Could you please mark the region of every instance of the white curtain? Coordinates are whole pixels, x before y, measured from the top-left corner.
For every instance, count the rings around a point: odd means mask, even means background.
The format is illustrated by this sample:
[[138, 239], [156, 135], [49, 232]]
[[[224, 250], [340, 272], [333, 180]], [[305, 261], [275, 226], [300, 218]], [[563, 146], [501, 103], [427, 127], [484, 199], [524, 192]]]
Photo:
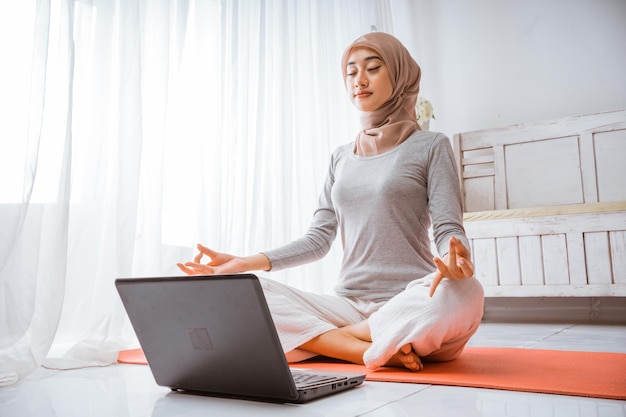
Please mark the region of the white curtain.
[[[251, 254], [289, 241], [306, 231], [334, 148], [353, 139], [358, 129], [357, 116], [348, 101], [341, 79], [340, 56], [348, 42], [373, 29], [394, 33], [388, 0], [317, 1], [313, 0], [32, 0], [0, 4], [0, 53], [4, 59], [0, 75], [0, 266], [0, 386], [17, 382], [41, 365], [57, 368], [105, 365], [114, 362], [118, 351], [133, 344], [133, 335], [112, 283], [117, 277], [179, 274], [174, 263], [191, 259], [197, 242], [234, 254]], [[328, 291], [335, 281], [340, 256], [337, 247], [324, 261], [270, 276], [307, 290]]]

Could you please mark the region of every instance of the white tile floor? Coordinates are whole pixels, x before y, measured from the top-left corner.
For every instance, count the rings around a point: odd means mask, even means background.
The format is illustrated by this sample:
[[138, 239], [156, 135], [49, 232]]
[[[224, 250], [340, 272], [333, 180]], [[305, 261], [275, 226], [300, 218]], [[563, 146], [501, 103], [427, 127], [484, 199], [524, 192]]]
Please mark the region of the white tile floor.
[[[225, 416], [361, 416], [376, 417], [405, 416], [470, 417], [474, 416], [557, 417], [626, 417], [626, 402], [622, 401], [482, 389], [394, 383], [366, 382], [359, 388], [304, 405], [286, 405], [214, 398], [171, 393], [168, 389], [156, 385], [147, 367], [134, 365], [116, 365], [108, 367], [68, 371], [39, 370], [17, 385], [0, 389], [0, 417], [32, 417], [106, 417]], [[520, 324], [484, 323], [469, 344], [473, 346], [521, 347], [529, 348], [626, 352], [626, 326], [581, 325], [571, 324]]]

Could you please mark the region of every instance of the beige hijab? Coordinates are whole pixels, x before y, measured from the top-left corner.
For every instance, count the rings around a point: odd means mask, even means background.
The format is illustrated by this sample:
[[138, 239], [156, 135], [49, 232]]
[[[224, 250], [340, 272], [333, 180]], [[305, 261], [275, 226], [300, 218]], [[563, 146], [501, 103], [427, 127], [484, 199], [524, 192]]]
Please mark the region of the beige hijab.
[[415, 108], [421, 75], [421, 69], [398, 39], [388, 34], [381, 32], [372, 32], [357, 38], [345, 51], [342, 60], [342, 71], [345, 85], [347, 73], [347, 61], [352, 49], [358, 47], [365, 47], [375, 50], [380, 56], [388, 68], [393, 89], [391, 97], [379, 108], [371, 112], [362, 112], [361, 119], [363, 130], [359, 132], [355, 142], [355, 153], [360, 156], [372, 156], [386, 152], [401, 143], [415, 131], [420, 129], [416, 119]]

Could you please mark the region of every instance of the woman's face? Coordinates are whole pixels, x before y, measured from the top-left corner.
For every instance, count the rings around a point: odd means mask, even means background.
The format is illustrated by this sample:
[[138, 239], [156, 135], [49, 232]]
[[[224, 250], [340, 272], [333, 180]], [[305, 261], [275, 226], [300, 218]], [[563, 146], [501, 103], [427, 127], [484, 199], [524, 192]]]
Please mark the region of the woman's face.
[[386, 102], [392, 95], [393, 89], [387, 66], [376, 52], [372, 49], [364, 47], [358, 47], [351, 50], [347, 61], [346, 76], [346, 89], [353, 104], [362, 112], [370, 112], [376, 110]]

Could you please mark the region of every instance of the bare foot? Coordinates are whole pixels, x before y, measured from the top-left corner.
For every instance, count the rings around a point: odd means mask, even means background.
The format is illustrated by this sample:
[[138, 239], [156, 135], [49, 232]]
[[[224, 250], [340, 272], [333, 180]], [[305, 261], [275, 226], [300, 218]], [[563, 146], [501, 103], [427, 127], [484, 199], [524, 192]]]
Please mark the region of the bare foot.
[[406, 344], [387, 362], [386, 366], [397, 367], [404, 367], [415, 372], [423, 370], [423, 365], [420, 359], [416, 353], [412, 350], [412, 346], [410, 344]]
[[[366, 350], [371, 347], [371, 336], [367, 320], [358, 323], [334, 329], [322, 334], [299, 346], [299, 348], [322, 355], [359, 364], [363, 364], [363, 356]], [[419, 371], [424, 368], [419, 357], [412, 349], [411, 343], [403, 346], [386, 364], [386, 366], [401, 368], [406, 368], [413, 371]]]

